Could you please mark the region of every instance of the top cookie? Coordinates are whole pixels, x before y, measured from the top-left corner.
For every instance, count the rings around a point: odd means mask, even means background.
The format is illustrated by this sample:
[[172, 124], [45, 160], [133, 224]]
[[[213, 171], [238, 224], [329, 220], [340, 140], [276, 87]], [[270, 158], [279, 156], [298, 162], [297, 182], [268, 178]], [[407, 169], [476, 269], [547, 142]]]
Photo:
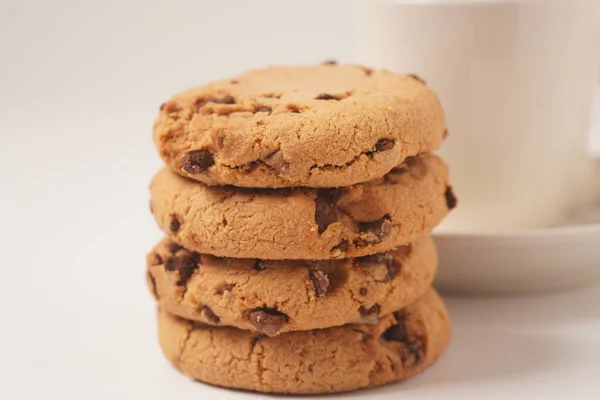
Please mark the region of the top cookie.
[[332, 187], [347, 186], [381, 177], [408, 157], [435, 150], [444, 138], [445, 121], [442, 109], [435, 95], [418, 77], [373, 70], [357, 66], [325, 64], [311, 67], [274, 67], [253, 71], [237, 77], [217, 82], [179, 94], [161, 106], [159, 116], [154, 126], [154, 141], [163, 160], [180, 174], [211, 185], [227, 185], [270, 188], [302, 186], [311, 187]]

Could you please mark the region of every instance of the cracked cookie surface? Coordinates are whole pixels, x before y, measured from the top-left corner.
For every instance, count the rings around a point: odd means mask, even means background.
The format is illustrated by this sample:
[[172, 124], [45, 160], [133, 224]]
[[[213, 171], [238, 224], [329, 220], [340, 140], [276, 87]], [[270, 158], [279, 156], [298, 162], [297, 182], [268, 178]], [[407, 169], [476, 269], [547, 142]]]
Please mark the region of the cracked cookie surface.
[[440, 158], [428, 154], [410, 158], [381, 178], [344, 188], [332, 189], [289, 188], [279, 189], [251, 189], [209, 186], [183, 178], [166, 167], [157, 174], [150, 185], [152, 210], [160, 228], [176, 242], [193, 251], [226, 257], [270, 259], [336, 259], [362, 256], [390, 250], [412, 242], [433, 228], [457, 203], [449, 184], [447, 167]]
[[240, 187], [332, 187], [347, 186], [381, 177], [408, 157], [436, 150], [445, 136], [445, 121], [442, 109], [435, 95], [421, 80], [411, 76], [373, 70], [358, 66], [325, 64], [311, 67], [273, 67], [252, 71], [240, 76], [212, 83], [177, 95], [160, 107], [159, 116], [154, 125], [154, 141], [163, 160], [178, 173], [209, 185], [232, 185]]
[[308, 394], [341, 392], [376, 386], [408, 378], [429, 366], [442, 354], [450, 339], [450, 323], [447, 311], [441, 299], [431, 288], [426, 294], [402, 310], [382, 317], [376, 324], [354, 324], [325, 329], [299, 332], [290, 332], [271, 337], [230, 327], [213, 327], [178, 318], [160, 310], [158, 315], [160, 344], [164, 354], [174, 366], [191, 378], [214, 385], [262, 392]]
[[431, 285], [437, 266], [437, 255], [432, 238], [425, 236], [413, 243], [385, 253], [350, 259], [313, 261], [303, 260], [278, 261], [223, 258], [193, 253], [164, 238], [147, 257], [149, 287], [163, 311], [188, 319], [219, 326], [232, 326], [273, 336], [285, 332], [324, 328], [353, 323], [376, 323], [379, 317], [402, 308], [424, 294]]

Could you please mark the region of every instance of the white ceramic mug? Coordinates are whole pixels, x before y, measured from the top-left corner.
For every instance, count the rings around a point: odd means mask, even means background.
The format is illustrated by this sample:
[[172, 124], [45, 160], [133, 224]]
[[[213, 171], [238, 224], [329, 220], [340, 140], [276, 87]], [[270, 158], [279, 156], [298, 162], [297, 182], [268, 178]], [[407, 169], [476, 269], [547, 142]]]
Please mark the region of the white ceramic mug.
[[590, 152], [590, 124], [595, 93], [600, 78], [600, 0], [373, 0], [357, 2], [357, 49], [359, 62], [395, 71], [418, 73], [437, 92], [447, 113], [449, 136], [440, 153], [451, 166], [451, 176], [460, 205], [440, 227], [446, 231], [490, 232], [539, 227], [555, 224], [570, 212], [589, 202], [600, 193], [600, 166]]

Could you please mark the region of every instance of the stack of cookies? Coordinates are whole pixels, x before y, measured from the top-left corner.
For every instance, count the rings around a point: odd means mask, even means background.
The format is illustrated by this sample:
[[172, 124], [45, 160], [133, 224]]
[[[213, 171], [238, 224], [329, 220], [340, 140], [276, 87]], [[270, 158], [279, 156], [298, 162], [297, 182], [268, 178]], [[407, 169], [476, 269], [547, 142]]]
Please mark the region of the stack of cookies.
[[450, 323], [443, 302], [430, 286], [437, 267], [437, 255], [429, 232], [456, 204], [444, 162], [430, 153], [440, 145], [446, 133], [443, 111], [434, 93], [419, 78], [329, 62], [319, 66], [263, 69], [181, 93], [162, 105], [154, 129], [154, 141], [166, 165], [151, 182], [151, 208], [158, 224], [167, 236], [148, 254], [148, 284], [158, 304], [159, 339], [162, 350], [175, 367], [192, 378], [215, 385], [266, 392], [291, 393], [317, 393], [340, 392], [379, 385], [409, 377], [431, 364], [444, 351], [450, 336]]

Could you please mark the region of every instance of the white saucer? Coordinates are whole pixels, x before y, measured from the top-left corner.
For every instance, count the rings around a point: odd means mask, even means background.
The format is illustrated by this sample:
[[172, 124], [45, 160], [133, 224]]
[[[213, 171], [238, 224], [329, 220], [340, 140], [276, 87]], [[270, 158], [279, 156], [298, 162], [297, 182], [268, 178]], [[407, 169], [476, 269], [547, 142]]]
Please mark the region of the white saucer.
[[580, 218], [568, 225], [531, 230], [499, 233], [468, 233], [434, 232], [440, 258], [440, 265], [435, 285], [440, 290], [447, 293], [491, 294], [525, 292], [544, 290], [561, 289], [590, 282], [600, 278], [600, 229], [599, 210], [586, 212], [587, 223]]

